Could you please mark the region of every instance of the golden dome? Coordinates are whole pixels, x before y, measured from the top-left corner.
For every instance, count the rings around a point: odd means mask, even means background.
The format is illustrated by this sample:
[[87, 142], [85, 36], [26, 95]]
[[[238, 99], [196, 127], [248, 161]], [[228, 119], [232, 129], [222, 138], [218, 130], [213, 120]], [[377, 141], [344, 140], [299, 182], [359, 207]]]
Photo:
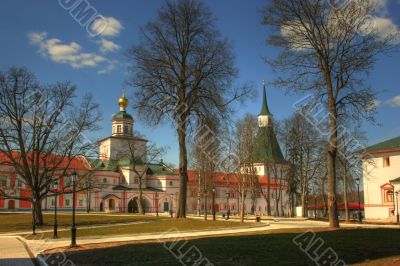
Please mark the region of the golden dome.
[[118, 105], [121, 107], [126, 108], [128, 105], [128, 100], [125, 96], [125, 92], [123, 90], [123, 93], [121, 97], [118, 101]]

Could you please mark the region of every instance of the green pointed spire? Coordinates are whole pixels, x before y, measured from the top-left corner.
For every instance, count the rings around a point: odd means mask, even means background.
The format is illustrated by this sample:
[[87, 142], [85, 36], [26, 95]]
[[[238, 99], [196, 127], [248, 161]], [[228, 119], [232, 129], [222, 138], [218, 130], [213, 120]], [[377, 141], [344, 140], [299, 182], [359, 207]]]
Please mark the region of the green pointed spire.
[[263, 101], [261, 111], [259, 115], [272, 115], [269, 110], [267, 102], [266, 91], [265, 84], [266, 86], [265, 80], [263, 80]]

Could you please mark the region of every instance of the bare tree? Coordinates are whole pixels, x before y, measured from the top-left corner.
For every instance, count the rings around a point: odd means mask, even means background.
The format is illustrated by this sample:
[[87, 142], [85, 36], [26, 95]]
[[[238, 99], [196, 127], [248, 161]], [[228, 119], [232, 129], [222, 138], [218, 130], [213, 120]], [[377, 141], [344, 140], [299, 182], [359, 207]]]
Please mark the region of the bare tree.
[[169, 119], [174, 125], [177, 132], [179, 144], [179, 167], [180, 181], [179, 204], [176, 217], [183, 219], [186, 215], [186, 199], [188, 177], [187, 172], [188, 163], [187, 154], [187, 133], [192, 123], [205, 117], [215, 117], [221, 120], [231, 111], [231, 103], [246, 96], [249, 92], [248, 87], [232, 88], [233, 79], [237, 76], [237, 70], [234, 66], [234, 58], [231, 47], [228, 41], [222, 38], [215, 25], [215, 20], [210, 10], [200, 0], [179, 0], [175, 2], [167, 1], [159, 11], [157, 19], [148, 23], [140, 32], [141, 41], [130, 50], [129, 57], [133, 63], [131, 68], [132, 76], [128, 83], [136, 88], [133, 99], [140, 116], [145, 118], [150, 123], [157, 124], [163, 120]]
[[218, 138], [219, 132], [219, 124], [213, 117], [207, 117], [201, 120], [197, 128], [195, 136], [193, 136], [192, 151], [192, 165], [198, 172], [198, 189], [198, 209], [201, 205], [200, 200], [202, 194], [204, 205], [204, 219], [207, 220], [208, 194], [212, 193], [212, 189], [215, 188], [215, 175], [217, 168], [217, 162], [219, 161], [220, 153], [219, 147], [220, 143]]
[[298, 92], [312, 92], [327, 112], [326, 119], [322, 121], [328, 125], [329, 138], [327, 152], [327, 169], [329, 220], [331, 227], [339, 227], [336, 193], [336, 168], [337, 140], [338, 116], [344, 115], [354, 119], [369, 118], [374, 108], [374, 93], [363, 84], [365, 74], [373, 67], [377, 55], [388, 51], [393, 47], [394, 41], [398, 37], [394, 32], [383, 34], [373, 27], [368, 27], [369, 19], [376, 8], [373, 0], [358, 0], [350, 1], [339, 9], [331, 5], [330, 1], [318, 0], [272, 0], [270, 4], [264, 11], [263, 23], [273, 27], [276, 31], [268, 38], [268, 44], [284, 49], [275, 60], [267, 60], [273, 68], [284, 71], [285, 77], [277, 78], [276, 85]]
[[100, 183], [98, 179], [94, 174], [95, 168], [90, 168], [92, 169], [89, 169], [79, 177], [77, 191], [85, 191], [86, 195], [86, 211], [88, 214], [92, 210], [91, 201], [93, 193], [97, 191], [101, 191], [105, 186], [101, 181]]
[[47, 195], [53, 182], [60, 178], [69, 174], [72, 159], [77, 159], [81, 155], [89, 154], [96, 145], [84, 138], [84, 134], [96, 129], [100, 117], [97, 104], [93, 103], [92, 98], [88, 95], [84, 96], [79, 106], [73, 103], [75, 96], [76, 87], [68, 82], [60, 82], [46, 86], [39, 84], [34, 75], [24, 68], [11, 68], [6, 72], [0, 72], [0, 118], [1, 122], [0, 133], [0, 153], [6, 158], [6, 162], [1, 162], [11, 165], [30, 191], [30, 196], [21, 196], [9, 195], [3, 191], [5, 197], [32, 202], [33, 220], [39, 225], [43, 224], [41, 202]]
[[294, 177], [295, 186], [299, 195], [303, 211], [302, 216], [307, 217], [307, 200], [311, 188], [311, 184], [315, 182], [315, 179], [320, 178], [321, 167], [324, 166], [321, 148], [321, 139], [318, 132], [312, 127], [304, 116], [299, 113], [295, 113], [293, 116], [288, 118], [284, 123], [281, 135], [285, 140], [285, 144], [287, 159], [292, 164]]
[[240, 120], [236, 122], [236, 140], [237, 142], [235, 147], [237, 160], [237, 168], [236, 175], [238, 182], [238, 189], [240, 197], [240, 209], [241, 221], [244, 222], [244, 215], [247, 195], [254, 189], [260, 187], [253, 182], [257, 178], [254, 164], [255, 154], [255, 150], [257, 131], [257, 121], [255, 117], [250, 114], [246, 114], [245, 117]]
[[[349, 201], [349, 195], [351, 188], [355, 189], [355, 180], [358, 176], [362, 181], [362, 161], [356, 158], [359, 158], [357, 154], [360, 147], [365, 147], [366, 143], [366, 139], [363, 133], [358, 130], [359, 125], [351, 125], [348, 123], [343, 125], [338, 132], [338, 144], [337, 169], [342, 182], [342, 189], [343, 199], [345, 206], [345, 219], [347, 223], [350, 222]], [[368, 163], [368, 159], [364, 161]]]

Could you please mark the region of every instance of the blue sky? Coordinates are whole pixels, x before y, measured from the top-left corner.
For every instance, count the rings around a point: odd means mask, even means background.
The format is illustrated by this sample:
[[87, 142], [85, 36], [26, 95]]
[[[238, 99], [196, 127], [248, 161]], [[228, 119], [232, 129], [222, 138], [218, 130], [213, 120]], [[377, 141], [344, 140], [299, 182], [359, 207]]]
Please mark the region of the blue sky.
[[[16, 0], [2, 0], [0, 6], [0, 33], [2, 37], [0, 44], [0, 70], [4, 71], [11, 66], [27, 66], [44, 84], [62, 80], [69, 80], [79, 87], [78, 95], [82, 95], [86, 92], [91, 92], [100, 105], [103, 116], [102, 129], [89, 135], [94, 140], [111, 135], [111, 116], [118, 111], [117, 101], [121, 93], [122, 84], [127, 78], [125, 54], [130, 47], [138, 41], [138, 28], [156, 17], [158, 9], [163, 2], [158, 0], [146, 1], [117, 1], [95, 0], [88, 1], [98, 13], [107, 18], [109, 27], [100, 35], [92, 37], [57, 1], [51, 0], [32, 1]], [[217, 19], [217, 26], [224, 35], [232, 41], [236, 58], [236, 64], [240, 72], [237, 83], [252, 82], [260, 91], [262, 79], [271, 80], [277, 76], [263, 61], [263, 56], [274, 57], [278, 51], [265, 45], [265, 40], [269, 30], [260, 24], [260, 8], [266, 5], [268, 1], [254, 0], [224, 0], [212, 1], [204, 1], [209, 5]], [[379, 103], [377, 121], [383, 126], [376, 126], [364, 123], [363, 129], [367, 134], [370, 144], [400, 135], [400, 67], [400, 52], [388, 57], [381, 57], [369, 77], [367, 83], [378, 92]], [[152, 128], [147, 127], [146, 121], [135, 121], [134, 128], [159, 145], [171, 147], [164, 160], [177, 164], [178, 158], [177, 139], [173, 129], [167, 124]], [[285, 95], [284, 91], [268, 86], [269, 106], [276, 119], [285, 119], [293, 113], [293, 104], [302, 96], [296, 95]], [[384, 23], [383, 28], [400, 29], [400, 0], [376, 0], [380, 7], [378, 15]], [[234, 115], [237, 119], [247, 112], [258, 114], [261, 103], [260, 96], [253, 102], [249, 102]], [[129, 111], [135, 115], [134, 110]]]

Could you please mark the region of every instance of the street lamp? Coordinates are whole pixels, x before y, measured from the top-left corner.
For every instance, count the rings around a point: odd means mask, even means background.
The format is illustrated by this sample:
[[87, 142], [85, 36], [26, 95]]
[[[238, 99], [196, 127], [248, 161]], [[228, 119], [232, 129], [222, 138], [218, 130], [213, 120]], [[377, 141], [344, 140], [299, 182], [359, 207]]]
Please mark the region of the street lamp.
[[73, 190], [73, 211], [71, 233], [71, 241], [70, 248], [72, 248], [77, 247], [76, 242], [76, 230], [77, 232], [75, 221], [75, 196], [76, 188], [77, 174], [74, 170], [72, 174]]
[[156, 191], [155, 195], [156, 209], [156, 216], [159, 216], [158, 209], [158, 194]]
[[173, 195], [171, 192], [170, 197], [171, 204], [170, 213], [170, 217], [173, 218]]
[[357, 177], [356, 180], [358, 195], [358, 219], [359, 223], [362, 223], [361, 208], [360, 193], [360, 178]]
[[229, 196], [229, 194], [230, 196], [229, 191], [226, 192], [227, 202], [227, 219], [225, 220], [229, 220], [230, 211]]
[[212, 207], [213, 217], [213, 221], [217, 220], [216, 219], [215, 206], [215, 188], [212, 188], [213, 195], [212, 196]]
[[399, 223], [400, 221], [399, 212], [399, 208], [398, 193], [400, 192], [396, 191], [395, 193], [396, 197], [396, 201], [397, 215], [396, 214], [397, 219], [397, 223]]
[[57, 227], [58, 229], [57, 218], [57, 196], [58, 182], [56, 181], [55, 180], [53, 184], [54, 194], [54, 202], [55, 206], [54, 211], [54, 227], [53, 238], [58, 238], [58, 234]]

